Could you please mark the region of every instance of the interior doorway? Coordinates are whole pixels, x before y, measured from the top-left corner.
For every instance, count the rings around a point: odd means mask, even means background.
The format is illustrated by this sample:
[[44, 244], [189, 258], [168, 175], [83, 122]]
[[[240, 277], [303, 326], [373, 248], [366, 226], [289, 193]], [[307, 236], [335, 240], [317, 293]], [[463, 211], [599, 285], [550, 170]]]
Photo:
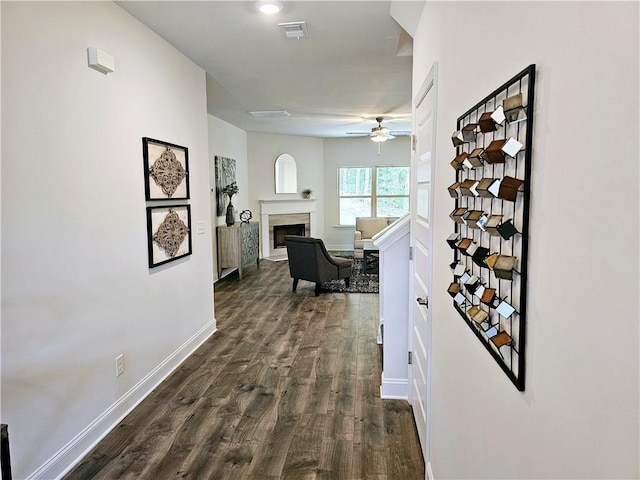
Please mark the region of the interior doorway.
[[419, 437], [424, 457], [427, 475], [429, 471], [430, 393], [431, 346], [432, 323], [429, 299], [431, 295], [433, 278], [432, 269], [433, 233], [432, 229], [433, 209], [433, 189], [432, 180], [434, 171], [437, 86], [437, 64], [434, 64], [424, 81], [414, 100], [414, 139], [412, 161], [412, 183], [411, 246], [412, 250], [411, 275], [411, 289], [413, 296], [410, 318], [409, 341], [411, 356], [409, 372], [409, 401], [412, 406]]

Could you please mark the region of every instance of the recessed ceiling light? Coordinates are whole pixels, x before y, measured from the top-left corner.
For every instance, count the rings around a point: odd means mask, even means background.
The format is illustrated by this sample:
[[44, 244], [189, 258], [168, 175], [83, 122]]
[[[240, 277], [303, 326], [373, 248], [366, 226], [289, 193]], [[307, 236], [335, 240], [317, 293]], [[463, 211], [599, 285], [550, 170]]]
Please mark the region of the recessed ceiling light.
[[283, 7], [282, 3], [275, 1], [266, 0], [262, 0], [258, 2], [257, 1], [256, 6], [260, 12], [264, 14], [271, 15], [275, 14], [281, 11]]

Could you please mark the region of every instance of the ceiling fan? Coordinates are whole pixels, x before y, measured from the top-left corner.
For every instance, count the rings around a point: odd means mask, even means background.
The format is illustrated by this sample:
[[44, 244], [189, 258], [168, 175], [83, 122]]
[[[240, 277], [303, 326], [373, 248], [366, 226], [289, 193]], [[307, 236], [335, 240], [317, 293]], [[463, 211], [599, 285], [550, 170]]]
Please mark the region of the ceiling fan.
[[375, 118], [376, 122], [378, 122], [378, 126], [371, 129], [371, 133], [359, 132], [346, 132], [347, 135], [368, 135], [371, 141], [378, 143], [378, 155], [380, 155], [380, 143], [396, 138], [396, 136], [405, 136], [410, 135], [411, 131], [395, 131], [381, 125], [384, 117], [380, 116]]

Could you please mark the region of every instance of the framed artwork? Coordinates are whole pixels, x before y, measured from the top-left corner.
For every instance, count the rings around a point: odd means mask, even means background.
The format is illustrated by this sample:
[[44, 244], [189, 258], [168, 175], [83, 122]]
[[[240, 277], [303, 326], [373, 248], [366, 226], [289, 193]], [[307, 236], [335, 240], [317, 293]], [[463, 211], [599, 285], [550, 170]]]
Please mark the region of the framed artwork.
[[146, 201], [176, 199], [189, 199], [189, 181], [188, 148], [154, 139], [143, 137], [143, 151]]
[[149, 267], [152, 268], [192, 254], [191, 221], [190, 204], [156, 207], [147, 207], [147, 223]]
[[226, 214], [225, 196], [222, 192], [222, 189], [228, 185], [236, 181], [236, 160], [219, 156], [215, 156], [215, 173], [217, 205], [216, 210], [217, 216], [222, 216]]

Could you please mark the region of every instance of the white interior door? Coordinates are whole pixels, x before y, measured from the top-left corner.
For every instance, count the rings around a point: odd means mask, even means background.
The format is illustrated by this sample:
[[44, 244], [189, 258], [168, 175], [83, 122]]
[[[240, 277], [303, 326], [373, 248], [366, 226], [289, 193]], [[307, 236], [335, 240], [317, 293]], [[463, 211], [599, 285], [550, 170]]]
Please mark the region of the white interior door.
[[432, 229], [433, 195], [432, 182], [435, 139], [435, 130], [437, 65], [435, 63], [414, 100], [414, 143], [412, 177], [412, 194], [411, 237], [412, 257], [411, 316], [411, 327], [409, 333], [409, 342], [411, 354], [409, 399], [412, 406], [425, 461], [427, 467], [429, 460], [429, 442], [430, 420], [429, 416], [431, 340], [431, 315], [428, 301], [431, 294], [432, 284]]

